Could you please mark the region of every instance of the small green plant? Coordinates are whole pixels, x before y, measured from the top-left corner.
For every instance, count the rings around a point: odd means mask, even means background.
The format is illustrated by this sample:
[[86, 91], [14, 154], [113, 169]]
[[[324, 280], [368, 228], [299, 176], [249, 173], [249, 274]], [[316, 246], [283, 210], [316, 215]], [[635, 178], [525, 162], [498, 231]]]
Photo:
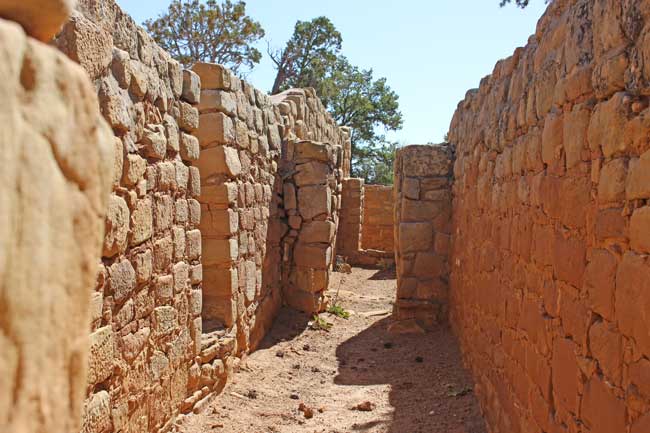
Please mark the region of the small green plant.
[[350, 313], [344, 309], [341, 305], [337, 304], [333, 304], [328, 308], [327, 312], [332, 315], [334, 315], [340, 318], [346, 319], [346, 320], [350, 318]]
[[333, 324], [328, 322], [324, 319], [322, 318], [318, 315], [313, 315], [312, 320], [309, 324], [310, 328], [314, 330], [322, 330], [328, 332], [329, 332], [333, 325]]

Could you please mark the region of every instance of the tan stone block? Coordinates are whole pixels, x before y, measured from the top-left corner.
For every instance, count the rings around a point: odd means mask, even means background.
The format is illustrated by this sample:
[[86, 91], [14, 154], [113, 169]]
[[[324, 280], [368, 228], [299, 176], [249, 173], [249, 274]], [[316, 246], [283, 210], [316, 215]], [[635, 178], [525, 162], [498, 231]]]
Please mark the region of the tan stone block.
[[617, 264], [616, 258], [608, 251], [604, 249], [591, 250], [589, 262], [585, 272], [585, 285], [587, 292], [589, 307], [609, 321], [614, 320], [614, 301], [615, 283]]
[[27, 34], [41, 41], [48, 42], [54, 37], [73, 10], [75, 5], [75, 0], [50, 0], [42, 2], [22, 2], [14, 0], [7, 0], [0, 5], [0, 16], [6, 19], [19, 23], [24, 29]]
[[137, 283], [144, 283], [148, 282], [152, 275], [152, 265], [153, 261], [151, 249], [147, 249], [147, 250], [134, 256], [133, 261], [133, 265], [135, 270], [136, 278]]
[[154, 286], [155, 290], [156, 298], [158, 302], [164, 303], [172, 299], [174, 291], [174, 284], [173, 277], [170, 275], [158, 276], [160, 277], [155, 278], [155, 284]]
[[640, 158], [631, 159], [629, 163], [629, 168], [626, 185], [626, 198], [629, 200], [650, 198], [650, 151], [643, 153]]
[[182, 75], [182, 91], [181, 95], [183, 99], [187, 102], [191, 104], [196, 104], [200, 102], [201, 98], [201, 80], [198, 74], [192, 71], [188, 70], [183, 70]]
[[188, 199], [189, 216], [189, 220], [190, 226], [195, 227], [199, 225], [201, 221], [201, 206], [198, 201], [193, 199]]
[[206, 296], [226, 298], [232, 296], [237, 290], [239, 286], [239, 277], [238, 270], [234, 268], [218, 268], [210, 266], [205, 267], [203, 281], [203, 291]]
[[145, 159], [140, 156], [136, 154], [127, 154], [127, 155], [124, 161], [124, 171], [123, 175], [122, 180], [123, 185], [132, 187], [142, 180], [146, 171], [147, 163]]
[[155, 308], [152, 315], [152, 328], [154, 332], [154, 335], [158, 337], [172, 333], [178, 326], [178, 314], [177, 310], [170, 306], [161, 306]]
[[433, 228], [430, 223], [422, 222], [416, 223], [400, 223], [399, 228], [399, 249], [401, 253], [424, 251], [428, 250], [432, 247], [433, 237]]
[[109, 431], [112, 427], [111, 410], [111, 398], [107, 391], [100, 391], [100, 392], [93, 394], [85, 401], [83, 410], [81, 433], [93, 433]]
[[157, 195], [154, 199], [153, 219], [156, 232], [161, 232], [171, 227], [174, 219], [174, 202], [172, 197], [168, 195]]
[[451, 208], [451, 203], [442, 203], [431, 201], [402, 200], [401, 207], [401, 221], [409, 222], [426, 221], [430, 221], [442, 213], [445, 208]]
[[189, 162], [198, 160], [200, 155], [200, 147], [199, 143], [198, 138], [192, 135], [185, 133], [181, 133], [180, 144], [180, 154], [183, 160]]
[[310, 314], [318, 313], [324, 311], [327, 306], [327, 298], [321, 293], [312, 293], [300, 290], [287, 290], [285, 293], [285, 301], [289, 307]]
[[182, 227], [172, 227], [173, 248], [174, 252], [173, 254], [174, 260], [178, 261], [185, 259], [186, 249], [187, 240], [186, 239], [185, 229]]
[[192, 70], [200, 77], [202, 90], [231, 90], [231, 85], [232, 73], [222, 65], [200, 62], [193, 65]]
[[298, 206], [300, 214], [305, 220], [309, 220], [321, 215], [331, 215], [331, 191], [329, 187], [325, 185], [318, 185], [316, 186], [307, 186], [298, 189]]
[[193, 197], [199, 197], [201, 194], [201, 181], [199, 169], [193, 166], [189, 168], [189, 172], [188, 193]]
[[553, 346], [552, 363], [552, 375], [553, 389], [555, 400], [563, 409], [575, 413], [578, 411], [579, 399], [579, 386], [580, 374], [576, 358], [577, 354], [577, 349], [575, 344], [571, 340], [560, 338], [556, 338]]
[[237, 112], [237, 105], [234, 93], [228, 91], [222, 90], [204, 89], [201, 93], [201, 101], [198, 107], [201, 113], [205, 113], [217, 111], [232, 117], [236, 116]]
[[167, 139], [167, 149], [172, 152], [176, 153], [180, 151], [179, 144], [180, 139], [179, 136], [180, 132], [177, 124], [173, 117], [168, 114], [165, 114], [163, 120], [163, 126], [165, 131], [165, 135]]
[[618, 267], [616, 276], [615, 313], [619, 328], [622, 334], [635, 340], [638, 351], [646, 356], [650, 355], [650, 322], [646, 318], [645, 313], [650, 297], [650, 266], [647, 261], [647, 256], [638, 255], [632, 252], [627, 252]]
[[87, 383], [93, 385], [103, 382], [109, 378], [113, 373], [114, 354], [113, 349], [114, 345], [112, 327], [106, 326], [90, 334]]
[[103, 257], [111, 257], [122, 252], [126, 249], [127, 241], [127, 237], [129, 229], [129, 218], [130, 214], [129, 209], [125, 201], [121, 197], [111, 194], [108, 203], [108, 209], [105, 221], [105, 232], [103, 248]]
[[162, 162], [156, 165], [157, 171], [157, 185], [161, 191], [176, 190], [176, 167], [173, 162]]
[[181, 161], [177, 160], [174, 161], [175, 171], [175, 185], [178, 191], [182, 192], [186, 191], [188, 187], [189, 177], [190, 176], [189, 171], [189, 167]]
[[221, 176], [226, 175], [231, 178], [235, 178], [242, 173], [242, 166], [236, 149], [223, 146], [219, 146], [207, 149], [202, 151], [199, 159], [195, 165], [199, 170], [201, 175], [201, 179], [207, 179], [213, 176], [217, 175]]
[[283, 186], [284, 207], [286, 210], [297, 209], [297, 205], [296, 190], [294, 184], [285, 182]]
[[627, 163], [625, 159], [621, 158], [610, 161], [604, 165], [602, 169], [598, 186], [598, 202], [603, 204], [621, 201], [625, 199], [625, 186], [627, 170]]
[[192, 316], [199, 316], [202, 311], [202, 290], [191, 290], [188, 299], [189, 311]]
[[154, 243], [153, 252], [153, 258], [154, 270], [158, 272], [162, 272], [166, 270], [171, 264], [173, 255], [173, 244], [171, 236], [167, 236], [163, 238], [158, 240]]
[[174, 220], [177, 225], [184, 226], [188, 222], [189, 218], [188, 200], [182, 198], [178, 198], [180, 199], [176, 199], [174, 207]]
[[294, 267], [291, 272], [291, 283], [292, 287], [301, 291], [304, 291], [312, 293], [318, 293], [327, 290], [329, 281], [329, 272], [326, 270], [298, 267]]
[[332, 250], [330, 246], [326, 245], [319, 245], [298, 243], [294, 249], [293, 258], [294, 256], [294, 263], [298, 266], [307, 268], [322, 269], [328, 269], [331, 263], [331, 254]]
[[190, 267], [190, 282], [193, 286], [194, 285], [200, 284], [203, 280], [202, 264], [198, 264]]
[[196, 229], [197, 230], [191, 230], [186, 232], [187, 252], [187, 257], [190, 261], [199, 259], [201, 255], [202, 244], [201, 239], [201, 234], [200, 230]]
[[109, 274], [109, 281], [112, 293], [116, 302], [121, 302], [130, 296], [136, 285], [136, 276], [133, 267], [129, 261], [125, 259], [114, 263], [108, 268]]
[[184, 262], [179, 262], [174, 265], [172, 270], [173, 278], [173, 285], [175, 293], [183, 293], [188, 286], [189, 276], [189, 265]]
[[294, 143], [294, 156], [297, 162], [302, 162], [312, 160], [327, 162], [331, 160], [332, 156], [331, 147], [326, 144], [312, 141], [301, 141]]
[[588, 133], [589, 144], [592, 151], [597, 151], [601, 150], [606, 158], [623, 153], [628, 149], [629, 145], [623, 136], [624, 127], [627, 120], [627, 113], [629, 110], [630, 98], [625, 93], [621, 92], [615, 94], [612, 98], [597, 105], [591, 118]]
[[224, 114], [225, 113], [207, 113], [201, 114], [199, 127], [196, 133], [196, 137], [198, 138], [201, 148], [205, 149], [214, 145], [227, 145], [236, 143], [236, 133], [234, 124], [231, 118]]
[[144, 130], [144, 134], [142, 138], [143, 152], [148, 157], [158, 159], [162, 159], [166, 156], [167, 141], [164, 129], [161, 125], [150, 125]]
[[542, 137], [542, 159], [544, 163], [551, 165], [560, 158], [560, 152], [563, 147], [563, 142], [564, 120], [562, 115], [557, 113], [551, 113], [546, 117]]
[[318, 162], [309, 162], [307, 163], [296, 165], [296, 173], [294, 174], [295, 184], [299, 187], [310, 185], [324, 185], [328, 183], [329, 172], [329, 168], [326, 164]]
[[608, 380], [614, 384], [620, 384], [622, 378], [623, 346], [622, 337], [617, 331], [614, 326], [601, 321], [593, 324], [589, 330], [589, 346], [592, 354]]
[[422, 278], [446, 277], [448, 273], [446, 259], [432, 252], [418, 252], [413, 266], [412, 272], [414, 276]]
[[221, 207], [226, 208], [237, 203], [238, 185], [233, 182], [226, 182], [224, 183], [220, 183], [216, 185], [204, 185], [200, 199], [201, 203], [204, 203], [212, 205], [218, 205]]
[[406, 198], [417, 200], [419, 199], [420, 191], [420, 183], [418, 179], [410, 177], [406, 177], [403, 181], [402, 187], [402, 191]]
[[214, 239], [206, 238], [203, 243], [203, 263], [205, 266], [216, 265], [222, 265], [231, 263], [238, 258], [238, 243], [236, 239]]
[[634, 211], [630, 221], [630, 237], [631, 247], [636, 251], [640, 253], [650, 253], [650, 207], [646, 206]]
[[184, 131], [188, 133], [192, 133], [198, 129], [200, 124], [199, 115], [198, 109], [189, 104], [184, 102], [180, 102], [179, 105], [180, 116], [178, 119], [178, 124], [180, 128]]
[[151, 198], [149, 197], [137, 201], [131, 217], [131, 230], [130, 245], [132, 246], [141, 244], [152, 237], [153, 233], [153, 208]]
[[332, 221], [313, 221], [304, 225], [299, 236], [299, 241], [302, 243], [331, 243], [334, 238], [336, 226]]
[[232, 209], [215, 209], [204, 212], [204, 217], [199, 227], [204, 235], [209, 236], [229, 236], [237, 234], [239, 223], [238, 213]]

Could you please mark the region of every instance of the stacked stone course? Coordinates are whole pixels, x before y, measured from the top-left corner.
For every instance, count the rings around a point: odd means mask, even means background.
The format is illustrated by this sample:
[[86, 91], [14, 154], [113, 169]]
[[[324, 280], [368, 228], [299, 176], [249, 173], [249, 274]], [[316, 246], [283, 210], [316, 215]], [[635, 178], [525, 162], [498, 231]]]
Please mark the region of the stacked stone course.
[[201, 220], [199, 170], [191, 165], [199, 156], [199, 142], [193, 134], [198, 127], [199, 115], [196, 105], [200, 99], [200, 83], [196, 74], [186, 71], [111, 1], [83, 0], [54, 43], [72, 59], [80, 63], [95, 82], [102, 114], [113, 129], [115, 150], [113, 186], [105, 226], [102, 265], [92, 299], [89, 368], [82, 432], [124, 431], [129, 432], [157, 431], [167, 429], [197, 378], [195, 358], [201, 350], [202, 272]]
[[0, 91], [2, 102], [0, 109], [0, 240], [0, 424], [2, 432], [38, 432], [68, 433], [79, 431], [86, 377], [95, 374], [87, 367], [90, 296], [97, 272], [97, 261], [101, 253], [108, 194], [111, 188], [113, 152], [112, 132], [100, 113], [95, 91], [84, 70], [55, 49], [36, 40], [49, 41], [67, 18], [69, 2], [52, 2], [44, 5], [11, 1], [0, 4], [0, 15], [17, 21], [0, 20], [0, 49], [2, 53]]
[[393, 187], [380, 185], [365, 185], [364, 192], [363, 212], [364, 216], [363, 220], [362, 249], [390, 252], [394, 251], [393, 194]]
[[449, 258], [451, 238], [451, 173], [453, 153], [449, 145], [413, 145], [398, 149], [394, 169], [395, 256], [397, 271], [397, 294], [393, 318], [398, 322], [409, 322], [414, 328], [429, 329], [446, 321], [448, 314], [449, 286]]
[[472, 367], [487, 422], [493, 432], [547, 432], [638, 433], [650, 431], [650, 333], [648, 277], [650, 273], [648, 254], [650, 179], [650, 142], [649, 73], [650, 1], [556, 0], [550, 5], [526, 47], [517, 49], [511, 58], [498, 62], [492, 75], [482, 80], [480, 88], [469, 92], [455, 114], [448, 139], [456, 146], [454, 198], [454, 236], [451, 309], [452, 323], [461, 340], [467, 362]]

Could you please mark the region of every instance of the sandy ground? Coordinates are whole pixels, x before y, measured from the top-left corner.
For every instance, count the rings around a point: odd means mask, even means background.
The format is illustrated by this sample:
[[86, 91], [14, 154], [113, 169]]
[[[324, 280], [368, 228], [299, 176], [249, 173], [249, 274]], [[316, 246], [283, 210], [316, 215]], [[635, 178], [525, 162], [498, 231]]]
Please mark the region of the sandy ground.
[[[447, 328], [426, 335], [398, 336], [388, 333], [396, 283], [392, 272], [354, 268], [352, 274], [335, 273], [330, 287], [333, 295], [339, 291], [339, 304], [353, 314], [346, 320], [325, 313], [321, 317], [333, 325], [329, 332], [311, 329], [308, 324], [311, 318], [284, 308], [259, 350], [249, 356], [226, 389], [200, 413], [183, 418], [176, 427], [180, 433], [222, 432], [227, 433], [345, 433], [363, 432], [374, 433], [486, 433], [472, 389], [471, 379], [462, 366], [456, 340]], [[307, 418], [311, 410], [314, 417]]]

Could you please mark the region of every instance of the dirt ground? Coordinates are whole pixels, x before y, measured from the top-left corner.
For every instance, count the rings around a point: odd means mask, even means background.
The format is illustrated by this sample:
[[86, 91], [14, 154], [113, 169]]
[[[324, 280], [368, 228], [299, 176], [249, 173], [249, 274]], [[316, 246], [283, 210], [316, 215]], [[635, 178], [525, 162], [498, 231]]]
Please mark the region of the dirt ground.
[[221, 432], [230, 433], [478, 433], [486, 432], [472, 389], [471, 379], [462, 366], [456, 340], [447, 328], [426, 335], [398, 336], [388, 333], [396, 283], [393, 272], [353, 268], [352, 274], [334, 273], [330, 288], [333, 296], [339, 291], [339, 304], [352, 314], [347, 320], [328, 314], [320, 316], [333, 325], [329, 332], [311, 329], [308, 324], [311, 318], [286, 309], [282, 311], [260, 349], [249, 356], [224, 392], [213, 400], [201, 413], [183, 418], [176, 426], [179, 433]]

